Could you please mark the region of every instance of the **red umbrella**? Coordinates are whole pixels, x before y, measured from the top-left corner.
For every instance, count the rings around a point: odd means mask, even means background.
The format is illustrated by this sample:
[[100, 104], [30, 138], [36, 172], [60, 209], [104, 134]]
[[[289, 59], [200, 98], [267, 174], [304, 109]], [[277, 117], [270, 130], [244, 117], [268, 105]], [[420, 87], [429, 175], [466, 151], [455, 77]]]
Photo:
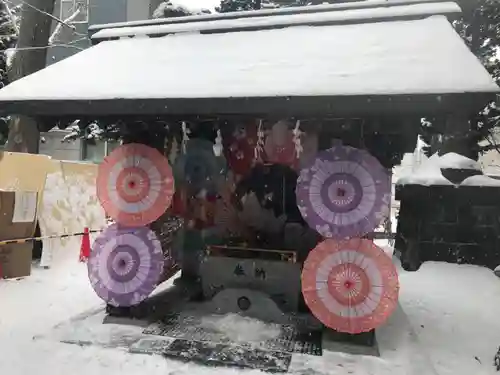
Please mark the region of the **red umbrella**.
[[327, 239], [319, 244], [311, 252], [305, 262], [302, 274], [302, 290], [305, 300], [311, 311], [325, 326], [340, 332], [355, 334], [372, 330], [384, 323], [394, 310], [397, 305], [399, 289], [398, 275], [390, 257], [370, 240], [362, 239], [353, 239], [345, 241], [338, 241]]
[[135, 227], [149, 224], [158, 219], [166, 210], [170, 206], [174, 192], [174, 181], [172, 175], [172, 171], [167, 159], [156, 149], [140, 144], [127, 144], [115, 149], [99, 166], [97, 181], [97, 195], [104, 209], [115, 221], [124, 226]]

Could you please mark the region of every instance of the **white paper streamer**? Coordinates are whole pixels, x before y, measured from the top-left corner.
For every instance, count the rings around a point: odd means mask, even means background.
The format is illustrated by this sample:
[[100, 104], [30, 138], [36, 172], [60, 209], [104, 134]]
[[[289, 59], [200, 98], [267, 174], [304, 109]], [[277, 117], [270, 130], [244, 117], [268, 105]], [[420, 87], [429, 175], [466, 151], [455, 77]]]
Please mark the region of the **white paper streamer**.
[[223, 152], [223, 148], [222, 137], [220, 129], [218, 129], [217, 132], [217, 136], [215, 140], [214, 151], [215, 156], [219, 157], [220, 156], [221, 156]]
[[262, 124], [262, 120], [259, 120], [259, 124], [257, 134], [257, 141], [256, 146], [254, 152], [254, 156], [256, 161], [260, 161], [261, 159], [261, 154], [264, 150], [264, 137], [265, 137], [263, 128]]
[[182, 122], [182, 129], [183, 133], [182, 144], [182, 150], [185, 155], [186, 151], [186, 147], [187, 143], [189, 140], [189, 135], [191, 132], [188, 128], [186, 122]]
[[300, 129], [300, 120], [297, 120], [296, 123], [295, 127], [293, 131], [293, 141], [295, 145], [296, 158], [299, 159], [301, 154], [303, 151], [303, 147], [301, 143], [301, 137], [303, 133]]

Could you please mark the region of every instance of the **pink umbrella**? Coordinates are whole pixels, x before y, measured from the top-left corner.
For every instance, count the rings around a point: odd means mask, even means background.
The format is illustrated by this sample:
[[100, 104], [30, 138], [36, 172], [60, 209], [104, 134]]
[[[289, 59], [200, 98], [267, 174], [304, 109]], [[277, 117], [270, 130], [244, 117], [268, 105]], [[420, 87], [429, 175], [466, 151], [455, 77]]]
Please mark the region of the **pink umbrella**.
[[132, 227], [146, 225], [158, 219], [167, 209], [171, 205], [174, 192], [174, 181], [172, 175], [172, 171], [167, 159], [156, 149], [140, 144], [127, 144], [115, 149], [99, 166], [97, 181], [97, 195], [106, 213], [117, 222], [123, 225]]
[[302, 274], [302, 292], [306, 303], [314, 315], [326, 326], [337, 331], [355, 334], [372, 330], [384, 323], [397, 306], [399, 287], [398, 275], [390, 257], [370, 240], [362, 239], [354, 239], [339, 242], [331, 239], [327, 239], [319, 244], [309, 255], [305, 262]]

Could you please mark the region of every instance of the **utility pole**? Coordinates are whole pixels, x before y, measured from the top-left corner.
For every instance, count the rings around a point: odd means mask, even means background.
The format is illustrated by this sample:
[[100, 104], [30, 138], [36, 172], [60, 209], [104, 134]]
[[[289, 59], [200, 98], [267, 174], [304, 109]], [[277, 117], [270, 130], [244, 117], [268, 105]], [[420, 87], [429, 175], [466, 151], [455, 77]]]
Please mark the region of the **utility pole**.
[[[21, 21], [16, 49], [10, 69], [8, 73], [10, 82], [14, 81], [45, 68], [46, 64], [48, 43], [51, 32], [55, 0], [23, 0], [23, 4], [21, 14]], [[40, 133], [35, 119], [24, 116], [13, 116], [11, 121], [6, 149], [7, 151], [33, 153], [39, 153], [39, 145]]]

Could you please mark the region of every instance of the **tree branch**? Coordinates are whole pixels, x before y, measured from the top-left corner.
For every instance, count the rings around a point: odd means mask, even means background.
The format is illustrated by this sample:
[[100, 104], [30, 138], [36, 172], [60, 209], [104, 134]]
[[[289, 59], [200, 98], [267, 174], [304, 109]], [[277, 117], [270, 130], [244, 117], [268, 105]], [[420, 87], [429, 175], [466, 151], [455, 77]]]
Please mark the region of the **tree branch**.
[[481, 148], [481, 152], [483, 152], [483, 153], [488, 151], [495, 150], [500, 153], [500, 145], [499, 145], [495, 142], [493, 137], [490, 131], [490, 135], [487, 136], [486, 139], [489, 144], [489, 145], [482, 147]]
[[[62, 20], [49, 13], [42, 10], [23, 0], [19, 0], [22, 4], [27, 6], [36, 11], [49, 17], [60, 24], [61, 24], [69, 28], [74, 30], [75, 28], [76, 27], [67, 24]], [[4, 1], [13, 4], [11, 1], [7, 0], [2, 0]]]
[[63, 47], [77, 49], [83, 52], [84, 48], [79, 47], [68, 44], [53, 44], [51, 45], [36, 47], [32, 47], [16, 48], [12, 48], [8, 50], [15, 51], [23, 51], [36, 50], [47, 49], [57, 47]]
[[59, 23], [54, 30], [52, 34], [49, 38], [49, 43], [47, 44], [51, 45], [55, 42], [57, 37], [59, 37], [62, 32], [63, 26], [69, 26], [71, 31], [75, 34], [75, 26], [71, 24], [81, 12], [80, 6], [79, 8], [78, 6], [77, 10], [66, 19], [65, 18], [64, 23]]
[[16, 18], [12, 12], [10, 8], [10, 7], [5, 0], [1, 0], [8, 15], [15, 30], [17, 36], [19, 33], [19, 26], [18, 26]]

